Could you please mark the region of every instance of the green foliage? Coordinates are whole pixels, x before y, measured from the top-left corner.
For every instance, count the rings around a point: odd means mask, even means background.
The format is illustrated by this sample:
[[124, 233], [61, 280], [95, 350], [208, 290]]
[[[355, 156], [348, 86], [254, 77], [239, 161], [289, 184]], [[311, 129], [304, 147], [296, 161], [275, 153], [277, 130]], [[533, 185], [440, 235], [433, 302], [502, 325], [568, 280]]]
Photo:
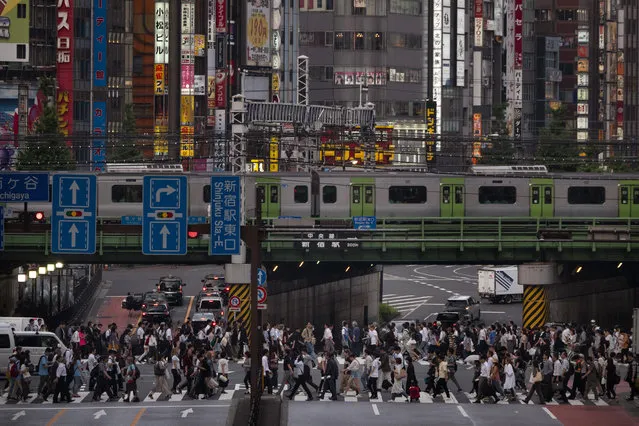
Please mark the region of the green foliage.
[[384, 303], [379, 303], [379, 313], [380, 321], [385, 323], [392, 321], [395, 317], [399, 315], [399, 311], [395, 308], [388, 304]]
[[122, 124], [122, 131], [120, 137], [114, 140], [111, 152], [107, 157], [108, 162], [134, 162], [142, 159], [142, 153], [137, 146], [136, 139], [137, 132], [136, 125], [136, 121], [133, 109], [133, 104], [126, 104], [124, 111], [124, 116]]
[[515, 163], [515, 150], [513, 142], [508, 137], [508, 133], [507, 124], [505, 119], [506, 107], [505, 103], [493, 106], [493, 113], [494, 119], [492, 125], [492, 130], [491, 134], [496, 134], [500, 136], [496, 137], [491, 137], [489, 142], [484, 145], [481, 153], [482, 157], [478, 160], [479, 164], [490, 165], [510, 165]]
[[566, 127], [568, 116], [566, 106], [562, 106], [556, 110], [551, 110], [551, 118], [546, 128], [541, 129], [538, 142], [536, 154], [535, 164], [545, 164], [550, 172], [555, 172], [561, 171], [570, 172], [578, 171], [578, 166], [583, 162], [579, 159], [579, 149], [575, 142], [574, 134], [573, 136]]
[[492, 114], [495, 119], [493, 120], [491, 134], [497, 134], [501, 136], [505, 136], [508, 135], [508, 131], [506, 119], [506, 114], [507, 104], [498, 104], [493, 106], [493, 110]]

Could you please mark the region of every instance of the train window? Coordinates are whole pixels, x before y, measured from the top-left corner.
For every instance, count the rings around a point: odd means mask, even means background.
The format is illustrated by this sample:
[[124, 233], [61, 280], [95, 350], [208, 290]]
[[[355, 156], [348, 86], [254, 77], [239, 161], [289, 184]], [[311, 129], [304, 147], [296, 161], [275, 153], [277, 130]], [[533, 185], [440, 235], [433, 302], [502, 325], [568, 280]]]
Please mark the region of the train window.
[[540, 195], [539, 186], [533, 186], [532, 189], [532, 204], [535, 205], [539, 204], [540, 199]]
[[516, 200], [516, 188], [512, 186], [480, 186], [478, 192], [479, 204], [515, 204]]
[[425, 186], [391, 186], [388, 191], [389, 197], [389, 203], [394, 204], [421, 204], [426, 203], [427, 197], [427, 191]]
[[568, 187], [568, 204], [604, 204], [605, 200], [605, 187]]
[[639, 205], [639, 188], [634, 188], [633, 191], [633, 204], [638, 205]]
[[337, 195], [337, 193], [336, 186], [329, 185], [331, 186], [324, 186], [322, 190], [322, 193], [323, 203], [327, 204], [331, 204], [336, 203]]
[[210, 203], [211, 201], [211, 186], [209, 185], [205, 185], [203, 188], [203, 194], [202, 192], [203, 198], [203, 202], [206, 203]]
[[366, 186], [365, 189], [365, 203], [370, 204], [374, 203], [373, 202], [373, 187], [371, 186]]
[[278, 186], [276, 185], [270, 185], [270, 202], [271, 204], [275, 204], [279, 202], [278, 190]]
[[304, 185], [298, 185], [294, 187], [294, 202], [297, 203], [307, 203], [308, 201], [308, 186]]
[[450, 186], [446, 185], [447, 186], [443, 186], [442, 191], [442, 200], [443, 204], [449, 204], [450, 202]]
[[358, 186], [353, 186], [352, 189], [352, 203], [355, 204], [359, 204], [360, 202], [360, 187]]
[[552, 203], [552, 187], [548, 186], [544, 187], [544, 204], [547, 205], [551, 205]]
[[455, 203], [458, 204], [463, 204], [463, 196], [462, 187], [460, 186], [455, 186]]
[[142, 203], [142, 196], [143, 192], [142, 185], [114, 185], [112, 188], [112, 202], [117, 203]]
[[628, 204], [629, 196], [629, 194], [628, 187], [624, 186], [622, 186], [621, 189], [621, 204]]

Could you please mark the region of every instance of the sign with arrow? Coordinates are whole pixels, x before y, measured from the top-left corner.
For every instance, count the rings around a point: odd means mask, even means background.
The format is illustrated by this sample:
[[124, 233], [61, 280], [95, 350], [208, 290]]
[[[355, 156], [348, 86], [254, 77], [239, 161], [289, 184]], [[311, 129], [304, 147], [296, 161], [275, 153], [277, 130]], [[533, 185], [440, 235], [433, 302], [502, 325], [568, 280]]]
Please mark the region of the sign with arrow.
[[96, 418], [96, 420], [103, 416], [105, 416], [107, 413], [106, 414], [105, 410], [101, 410], [94, 413], [93, 414], [95, 420]]
[[173, 176], [169, 177], [161, 176], [145, 176], [143, 190], [143, 255], [186, 255], [187, 251], [188, 219], [188, 185], [186, 176]]
[[21, 417], [25, 416], [26, 414], [27, 413], [23, 410], [14, 414], [11, 419], [12, 421], [16, 421], [17, 420]]
[[189, 414], [192, 414], [194, 412], [192, 408], [187, 408], [189, 409], [183, 410], [181, 412], [181, 418], [187, 418]]
[[56, 254], [94, 254], [96, 250], [97, 191], [97, 181], [95, 175], [80, 175], [54, 174], [52, 185], [52, 212], [51, 253]]

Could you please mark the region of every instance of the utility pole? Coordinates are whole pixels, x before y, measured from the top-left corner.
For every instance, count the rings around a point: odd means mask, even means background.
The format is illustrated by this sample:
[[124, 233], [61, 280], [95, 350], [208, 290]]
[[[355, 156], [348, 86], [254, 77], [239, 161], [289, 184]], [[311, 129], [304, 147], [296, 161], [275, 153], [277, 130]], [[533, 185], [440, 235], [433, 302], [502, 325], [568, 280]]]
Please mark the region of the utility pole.
[[180, 116], [181, 94], [181, 0], [170, 0], [169, 7], [170, 24], [169, 25], [169, 59], [168, 70], [169, 74], [168, 107], [168, 155], [171, 160], [175, 161], [179, 161], [180, 157]]

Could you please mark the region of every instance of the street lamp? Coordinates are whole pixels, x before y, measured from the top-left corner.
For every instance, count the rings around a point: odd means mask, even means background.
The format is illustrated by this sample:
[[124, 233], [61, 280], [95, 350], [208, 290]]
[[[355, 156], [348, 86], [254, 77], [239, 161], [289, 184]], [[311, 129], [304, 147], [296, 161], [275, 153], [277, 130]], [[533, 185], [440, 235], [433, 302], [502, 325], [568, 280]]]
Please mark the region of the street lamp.
[[61, 262], [56, 262], [55, 267], [55, 268], [59, 269], [63, 268], [64, 264]]
[[28, 278], [31, 279], [35, 279], [37, 276], [37, 271], [35, 270], [29, 270], [28, 274]]
[[18, 275], [17, 279], [19, 283], [25, 283], [27, 279], [27, 275], [23, 272], [19, 272]]
[[65, 265], [61, 262], [56, 262], [55, 266], [57, 270], [58, 274], [57, 275], [57, 302], [58, 308], [57, 313], [59, 314], [61, 310], [61, 279], [62, 269]]
[[49, 319], [52, 315], [52, 277], [50, 273], [54, 271], [55, 271], [56, 267], [55, 264], [47, 264], [47, 268], [49, 281], [49, 298], [48, 309], [48, 313]]
[[37, 277], [38, 273], [38, 271], [34, 269], [30, 270], [29, 269], [28, 276], [30, 280], [31, 278], [31, 284], [32, 288], [31, 293], [31, 303], [35, 303], [35, 297], [36, 299], [35, 292], [35, 281]]
[[[37, 304], [35, 305], [39, 308], [42, 306], [44, 297], [44, 282], [45, 276], [47, 273], [47, 267], [45, 266], [39, 266], [38, 271], [38, 272], [40, 276], [40, 298]], [[36, 287], [36, 294], [37, 292], [37, 285]]]
[[46, 266], [48, 272], [53, 272], [55, 269], [55, 264], [47, 264], [47, 268]]

